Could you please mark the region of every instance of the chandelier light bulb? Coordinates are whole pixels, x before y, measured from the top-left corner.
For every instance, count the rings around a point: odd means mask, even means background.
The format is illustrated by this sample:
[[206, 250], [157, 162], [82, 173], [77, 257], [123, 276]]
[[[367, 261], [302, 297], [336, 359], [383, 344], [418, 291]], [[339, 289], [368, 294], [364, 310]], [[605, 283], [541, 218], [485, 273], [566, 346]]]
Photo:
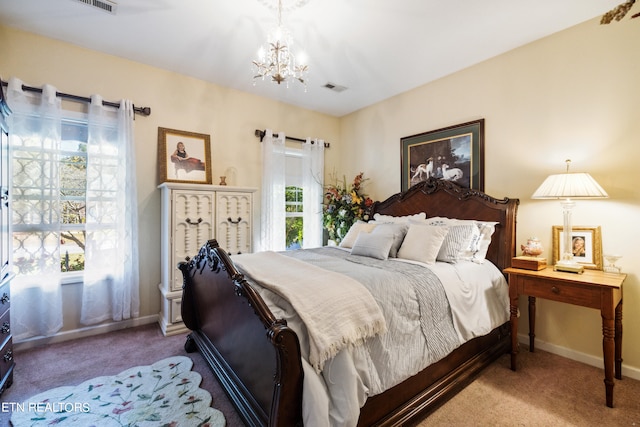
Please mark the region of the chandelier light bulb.
[[257, 56], [259, 61], [264, 62], [264, 61], [266, 57], [266, 53], [263, 45], [258, 50]]

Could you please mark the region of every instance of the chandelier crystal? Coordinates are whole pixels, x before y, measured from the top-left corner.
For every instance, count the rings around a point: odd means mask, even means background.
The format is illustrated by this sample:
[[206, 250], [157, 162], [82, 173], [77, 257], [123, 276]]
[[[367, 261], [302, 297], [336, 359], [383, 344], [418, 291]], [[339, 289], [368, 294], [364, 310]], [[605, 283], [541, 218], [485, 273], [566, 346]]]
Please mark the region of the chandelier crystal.
[[288, 30], [282, 24], [282, 0], [278, 0], [278, 26], [270, 32], [266, 43], [258, 50], [258, 58], [252, 62], [255, 68], [254, 83], [255, 84], [256, 79], [268, 79], [279, 84], [284, 82], [288, 86], [289, 80], [295, 80], [304, 85], [306, 90], [306, 75], [308, 71], [308, 65], [300, 58], [296, 59], [292, 49], [293, 40]]

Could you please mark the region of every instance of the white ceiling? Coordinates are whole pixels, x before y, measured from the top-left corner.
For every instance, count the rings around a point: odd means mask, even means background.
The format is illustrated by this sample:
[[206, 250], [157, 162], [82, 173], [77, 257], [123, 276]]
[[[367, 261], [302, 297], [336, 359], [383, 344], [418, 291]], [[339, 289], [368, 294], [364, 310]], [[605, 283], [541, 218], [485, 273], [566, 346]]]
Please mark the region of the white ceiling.
[[[115, 16], [74, 0], [0, 0], [0, 22], [6, 25], [222, 85], [335, 116], [341, 116], [424, 84], [553, 33], [601, 15], [619, 4], [622, 0], [303, 0], [304, 5], [283, 13], [283, 24], [289, 28], [298, 48], [303, 47], [308, 56], [309, 73], [306, 93], [295, 81], [288, 87], [265, 81], [253, 82], [252, 62], [267, 33], [278, 21], [275, 6], [278, 0], [118, 0]], [[323, 87], [327, 83], [346, 86], [348, 90], [337, 93]], [[282, 0], [285, 7], [302, 0]], [[25, 82], [29, 84], [56, 83], [52, 82]]]

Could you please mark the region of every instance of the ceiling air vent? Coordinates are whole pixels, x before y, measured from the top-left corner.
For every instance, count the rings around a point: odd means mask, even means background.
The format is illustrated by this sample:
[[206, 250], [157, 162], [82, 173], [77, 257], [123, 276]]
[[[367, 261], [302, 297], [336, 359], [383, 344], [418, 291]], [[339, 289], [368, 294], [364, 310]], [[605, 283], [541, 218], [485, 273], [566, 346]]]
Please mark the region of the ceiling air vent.
[[109, 0], [73, 0], [101, 10], [108, 13], [115, 15], [117, 7], [117, 3]]
[[322, 87], [324, 87], [335, 92], [342, 92], [346, 90], [348, 88], [347, 87], [331, 83], [327, 83]]

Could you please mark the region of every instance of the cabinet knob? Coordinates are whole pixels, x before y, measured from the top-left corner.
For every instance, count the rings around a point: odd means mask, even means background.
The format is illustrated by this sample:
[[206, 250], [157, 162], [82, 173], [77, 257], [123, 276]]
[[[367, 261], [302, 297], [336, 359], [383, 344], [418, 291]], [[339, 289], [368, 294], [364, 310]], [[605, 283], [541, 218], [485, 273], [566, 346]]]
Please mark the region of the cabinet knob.
[[202, 218], [198, 218], [196, 222], [193, 222], [190, 218], [186, 218], [186, 222], [191, 225], [196, 225], [200, 224], [203, 220]]
[[4, 355], [3, 358], [5, 362], [9, 362], [13, 360], [13, 356], [12, 351], [10, 348]]
[[10, 301], [9, 296], [7, 293], [4, 293], [2, 297], [0, 299], [0, 303], [5, 304], [9, 302]]
[[239, 224], [242, 220], [242, 219], [240, 216], [235, 222], [230, 216], [229, 218], [228, 216], [227, 221], [233, 224]]
[[558, 294], [559, 294], [560, 290], [555, 286], [554, 285], [551, 289], [553, 293]]
[[4, 322], [0, 330], [0, 333], [5, 334], [9, 334], [10, 332], [10, 323], [8, 322]]

